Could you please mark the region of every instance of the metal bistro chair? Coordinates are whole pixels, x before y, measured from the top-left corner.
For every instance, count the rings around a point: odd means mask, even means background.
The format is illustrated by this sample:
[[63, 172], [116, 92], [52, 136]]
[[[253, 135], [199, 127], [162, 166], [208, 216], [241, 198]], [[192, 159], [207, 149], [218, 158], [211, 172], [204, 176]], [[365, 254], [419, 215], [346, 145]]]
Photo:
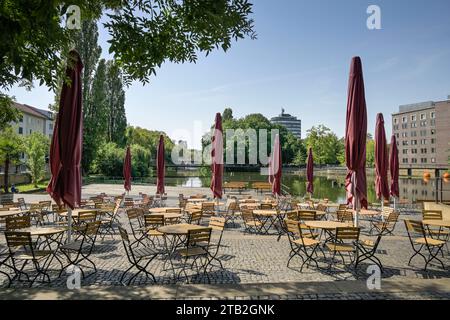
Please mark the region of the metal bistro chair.
[[314, 257], [318, 248], [320, 249], [320, 241], [309, 237], [305, 237], [300, 226], [300, 221], [285, 219], [284, 221], [285, 223], [291, 250], [289, 254], [289, 258], [287, 264], [288, 268], [292, 259], [296, 256], [300, 257], [302, 261], [302, 264], [300, 268], [301, 273], [305, 264], [306, 264], [308, 268], [310, 261], [314, 262], [319, 269], [317, 261]]
[[187, 223], [191, 224], [195, 224], [200, 225], [201, 220], [203, 216], [203, 212], [201, 210], [199, 211], [193, 211], [189, 213], [188, 214], [188, 218]]
[[[442, 227], [432, 227], [428, 225], [427, 226], [427, 230], [429, 235], [433, 238], [434, 238], [445, 241], [446, 242], [448, 241], [450, 232]], [[422, 210], [422, 216], [423, 220], [441, 220], [443, 219], [442, 212], [441, 210]]]
[[[202, 269], [203, 271], [203, 275], [206, 275], [209, 283], [209, 277], [207, 273], [207, 267], [210, 261], [209, 256], [210, 258], [209, 247], [210, 241], [212, 228], [210, 227], [203, 228], [194, 230], [189, 230], [187, 236], [186, 247], [181, 249], [177, 249], [176, 253], [181, 256], [182, 261], [182, 265], [178, 277], [182, 274], [183, 272], [188, 282], [190, 281], [186, 272], [187, 264], [188, 259], [192, 258], [193, 260], [191, 267], [192, 270], [195, 264], [197, 271], [198, 275]], [[197, 263], [199, 260], [200, 264]]]
[[122, 284], [125, 276], [131, 269], [135, 268], [138, 270], [128, 281], [127, 285], [129, 285], [140, 273], [144, 273], [147, 278], [151, 278], [154, 283], [156, 283], [156, 279], [154, 275], [149, 271], [147, 269], [150, 263], [161, 253], [153, 248], [145, 247], [138, 248], [134, 247], [133, 249], [133, 243], [130, 242], [129, 236], [127, 231], [122, 227], [118, 226], [122, 241], [128, 260], [131, 265], [126, 271], [124, 271], [119, 281]]
[[385, 221], [370, 221], [371, 227], [370, 225], [369, 233], [372, 234], [374, 230], [378, 233], [383, 233], [383, 235], [394, 235], [394, 233], [395, 227], [398, 221], [399, 215], [400, 215], [398, 211], [395, 211], [393, 209], [385, 219]]
[[[30, 232], [12, 231], [5, 231], [5, 237], [10, 253], [9, 255], [12, 261], [12, 266], [16, 275], [10, 280], [12, 281], [17, 278], [19, 281], [21, 275], [25, 275], [28, 281], [30, 281], [30, 288], [40, 275], [43, 277], [43, 282], [46, 278], [50, 283], [50, 278], [47, 272], [51, 261], [54, 254], [54, 250], [38, 250], [32, 240]], [[24, 270], [25, 266], [30, 262], [32, 262], [36, 274], [31, 281], [29, 275]], [[22, 263], [21, 268], [17, 267], [18, 263]]]
[[151, 215], [148, 214], [144, 215], [144, 223], [146, 230], [146, 236], [155, 248], [157, 246], [154, 241], [154, 239], [157, 239], [159, 247], [161, 244], [158, 238], [163, 238], [165, 235], [157, 230], [160, 227], [165, 225], [165, 219], [164, 215], [155, 215], [157, 214]]
[[146, 230], [144, 224], [144, 211], [140, 208], [130, 208], [126, 210], [126, 211], [130, 226], [133, 237], [136, 240], [132, 242], [132, 246], [133, 245], [137, 243], [143, 244], [142, 242], [146, 235]]
[[93, 267], [94, 270], [92, 274], [96, 273], [97, 271], [95, 263], [89, 258], [95, 246], [96, 239], [101, 222], [99, 220], [94, 222], [89, 222], [79, 227], [79, 234], [74, 241], [63, 245], [59, 247], [60, 251], [65, 255], [68, 261], [67, 265], [61, 269], [59, 276], [60, 278], [63, 271], [70, 266], [75, 266], [80, 268], [83, 278], [85, 278], [85, 274], [83, 269], [81, 266], [81, 262], [85, 260], [89, 262]]
[[[409, 239], [414, 253], [408, 261], [409, 266], [413, 258], [417, 255], [421, 256], [425, 260], [425, 265], [424, 270], [426, 271], [428, 265], [431, 261], [435, 260], [439, 261], [443, 269], [445, 270], [445, 267], [443, 263], [437, 256], [440, 253], [442, 253], [442, 249], [445, 244], [445, 242], [441, 240], [431, 238], [427, 236], [425, 229], [421, 221], [409, 220], [404, 220]], [[425, 248], [428, 252], [428, 258], [422, 252]]]
[[355, 263], [355, 270], [357, 267], [362, 261], [369, 260], [376, 264], [380, 269], [383, 273], [383, 266], [379, 258], [375, 256], [379, 245], [383, 236], [383, 232], [380, 232], [376, 237], [375, 241], [368, 239], [360, 239], [356, 244], [357, 248], [360, 252], [359, 253], [357, 259]]
[[15, 270], [8, 262], [11, 258], [10, 259], [10, 254], [8, 248], [6, 247], [0, 246], [0, 274], [2, 274], [6, 276], [8, 280], [8, 287], [10, 286], [12, 279], [9, 273], [5, 272], [6, 271], [1, 270], [2, 265], [3, 266], [13, 271], [15, 271]]
[[[334, 265], [334, 261], [336, 254], [339, 254], [342, 259], [344, 266], [346, 262], [342, 253], [348, 253], [350, 257], [352, 263], [354, 261], [358, 261], [358, 256], [359, 252], [356, 243], [359, 241], [360, 229], [359, 227], [338, 227], [336, 229], [333, 242], [326, 243], [326, 246], [329, 251], [333, 253], [333, 254], [330, 260], [329, 269]], [[355, 255], [352, 260], [351, 254]]]
[[28, 214], [24, 216], [19, 216], [7, 217], [5, 223], [6, 221], [6, 229], [7, 231], [11, 231], [18, 230], [31, 227], [31, 218]]
[[246, 232], [251, 233], [256, 233], [260, 232], [262, 227], [262, 223], [254, 216], [253, 211], [252, 209], [242, 208], [241, 213], [245, 228], [244, 233]]
[[207, 266], [210, 265], [212, 266], [212, 261], [217, 261], [219, 264], [221, 269], [224, 269], [221, 260], [217, 258], [218, 252], [219, 252], [222, 241], [225, 225], [226, 221], [225, 218], [217, 217], [211, 217], [210, 221], [209, 222], [209, 226], [212, 230], [212, 234], [217, 233], [218, 237], [217, 242], [211, 243], [210, 241], [209, 246], [209, 247], [216, 250], [213, 253], [209, 251], [209, 261]]
[[108, 234], [112, 237], [114, 237], [115, 229], [114, 231], [114, 226], [115, 224], [119, 224], [118, 215], [120, 210], [121, 200], [122, 199], [117, 199], [112, 210], [109, 210], [105, 211], [106, 215], [106, 217], [100, 219], [101, 223], [101, 225], [100, 231], [103, 240], [107, 233]]

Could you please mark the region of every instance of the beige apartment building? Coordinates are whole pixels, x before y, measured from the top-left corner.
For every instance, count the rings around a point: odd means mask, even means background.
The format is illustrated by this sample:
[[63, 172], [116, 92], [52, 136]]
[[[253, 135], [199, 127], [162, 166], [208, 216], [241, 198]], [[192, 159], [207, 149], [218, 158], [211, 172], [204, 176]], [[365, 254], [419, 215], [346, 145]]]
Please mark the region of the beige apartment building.
[[[10, 123], [15, 127], [18, 134], [25, 137], [35, 132], [39, 132], [47, 136], [51, 139], [53, 134], [54, 117], [52, 112], [45, 110], [39, 109], [30, 105], [22, 104], [14, 102], [13, 107], [21, 111], [22, 115], [21, 119], [16, 123]], [[27, 168], [24, 164], [15, 167], [11, 165], [10, 172], [13, 173], [21, 173], [26, 172]], [[21, 161], [24, 162], [26, 161], [26, 156], [23, 152], [21, 155]], [[0, 167], [0, 173], [3, 173], [3, 169], [4, 168]]]
[[392, 114], [392, 132], [396, 135], [399, 152], [400, 169], [408, 169], [409, 174], [414, 169], [426, 169], [435, 170], [438, 175], [440, 170], [445, 170], [449, 168], [450, 146], [450, 95], [447, 100], [441, 101], [431, 101], [400, 106], [398, 112]]

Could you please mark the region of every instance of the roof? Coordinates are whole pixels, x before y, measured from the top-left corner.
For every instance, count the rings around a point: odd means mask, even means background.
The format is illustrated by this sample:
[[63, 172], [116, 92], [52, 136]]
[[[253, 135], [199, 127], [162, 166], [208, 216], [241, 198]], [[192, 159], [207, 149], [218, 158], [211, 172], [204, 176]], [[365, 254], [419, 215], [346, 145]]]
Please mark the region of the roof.
[[22, 104], [14, 102], [13, 105], [16, 108], [22, 112], [28, 114], [33, 115], [33, 116], [48, 120], [49, 120], [53, 119], [50, 117], [49, 111], [38, 109], [34, 107], [24, 104]]

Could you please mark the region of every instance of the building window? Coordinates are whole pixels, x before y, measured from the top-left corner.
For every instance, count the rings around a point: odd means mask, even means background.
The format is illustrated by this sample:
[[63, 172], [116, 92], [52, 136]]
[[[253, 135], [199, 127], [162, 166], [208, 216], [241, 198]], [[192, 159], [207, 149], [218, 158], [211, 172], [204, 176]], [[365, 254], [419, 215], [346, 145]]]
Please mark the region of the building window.
[[421, 139], [420, 144], [422, 145], [426, 145], [426, 139]]
[[435, 126], [435, 119], [431, 119], [430, 122], [431, 125], [434, 126]]
[[427, 158], [421, 158], [421, 163], [427, 163]]
[[411, 145], [417, 145], [417, 140], [411, 140]]
[[430, 118], [433, 119], [435, 119], [435, 113], [433, 110], [430, 114]]
[[30, 136], [32, 133], [32, 129], [30, 129], [29, 132]]
[[411, 137], [416, 137], [417, 136], [417, 132], [416, 131], [412, 131], [411, 133]]
[[22, 123], [23, 123], [23, 115], [21, 115], [19, 119], [19, 122]]
[[407, 129], [408, 127], [407, 123], [403, 123], [402, 125], [402, 129]]
[[396, 137], [398, 140], [399, 137], [399, 133], [396, 133]]
[[435, 158], [431, 158], [431, 162], [434, 163], [436, 162], [436, 159]]
[[408, 149], [403, 149], [402, 152], [404, 154], [408, 154]]
[[434, 138], [431, 139], [431, 144], [435, 144], [436, 139]]
[[411, 117], [411, 121], [416, 121], [416, 115], [412, 115]]
[[393, 123], [396, 124], [398, 123], [398, 118], [394, 118]]
[[407, 123], [407, 117], [403, 116], [405, 117], [402, 117], [402, 123]]
[[21, 127], [19, 127], [19, 131], [18, 132], [19, 134], [23, 134], [23, 128]]
[[435, 147], [431, 148], [431, 153], [435, 153], [435, 148], [433, 148]]
[[407, 132], [402, 132], [402, 137], [407, 137], [408, 136]]
[[426, 119], [426, 115], [427, 114], [423, 113], [421, 114], [420, 115], [420, 120], [425, 120]]
[[403, 158], [402, 161], [404, 163], [408, 163], [408, 158]]
[[420, 126], [423, 127], [425, 127], [427, 124], [426, 120], [424, 120], [420, 122]]
[[414, 123], [411, 123], [411, 128], [416, 128], [417, 127], [417, 123], [416, 122], [412, 122]]
[[422, 154], [426, 154], [427, 152], [427, 148], [421, 148], [421, 152]]
[[413, 163], [417, 163], [417, 159], [416, 158], [412, 158], [411, 161]]
[[417, 154], [417, 149], [412, 149], [411, 152], [413, 154]]
[[408, 141], [402, 141], [402, 145], [405, 146], [409, 145], [408, 144]]

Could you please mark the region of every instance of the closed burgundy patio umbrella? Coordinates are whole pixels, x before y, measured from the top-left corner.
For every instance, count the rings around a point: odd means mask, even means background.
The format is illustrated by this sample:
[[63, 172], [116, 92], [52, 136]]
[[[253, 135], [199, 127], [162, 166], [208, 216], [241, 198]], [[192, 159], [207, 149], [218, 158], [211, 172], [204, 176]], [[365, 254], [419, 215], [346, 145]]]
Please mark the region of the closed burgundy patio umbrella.
[[282, 195], [281, 194], [281, 189], [282, 169], [281, 146], [280, 141], [278, 133], [275, 137], [274, 144], [272, 152], [271, 167], [271, 171], [273, 175], [272, 182], [272, 193], [278, 196]]
[[365, 97], [363, 76], [361, 59], [358, 57], [353, 57], [351, 63], [348, 90], [346, 121], [345, 147], [346, 165], [348, 170], [346, 178], [347, 203], [352, 203], [355, 211], [355, 226], [358, 226], [358, 218], [360, 207], [367, 208], [367, 194], [366, 173], [365, 169], [366, 163], [366, 149], [367, 127], [367, 114]]
[[158, 147], [157, 152], [157, 188], [156, 193], [161, 195], [162, 196], [165, 192], [165, 155], [164, 136], [160, 135]]
[[399, 196], [399, 167], [398, 150], [397, 143], [395, 135], [392, 135], [391, 140], [390, 148], [389, 165], [391, 181], [390, 188], [390, 195], [394, 197], [394, 210], [396, 205], [396, 200]]
[[212, 148], [211, 153], [212, 167], [212, 174], [211, 183], [210, 187], [213, 193], [214, 198], [221, 199], [223, 194], [222, 182], [223, 180], [223, 140], [222, 117], [220, 113], [216, 113], [214, 131], [212, 139]]
[[126, 154], [124, 159], [123, 170], [124, 184], [124, 188], [128, 193], [131, 189], [132, 169], [131, 164], [131, 155], [130, 146], [128, 146], [126, 150]]
[[79, 53], [72, 49], [69, 54], [68, 65], [66, 69], [66, 75], [70, 80], [70, 85], [64, 82], [61, 93], [58, 113], [54, 129], [50, 153], [50, 166], [52, 177], [46, 190], [59, 206], [65, 205], [69, 208], [68, 213], [68, 239], [70, 242], [71, 234], [72, 210], [81, 203], [81, 174], [80, 165], [82, 153], [82, 137], [83, 125], [81, 75], [83, 66]]
[[312, 148], [309, 148], [307, 163], [307, 170], [306, 174], [307, 178], [307, 192], [311, 194], [310, 195], [311, 197], [314, 191], [313, 180], [314, 162], [313, 157]]
[[383, 209], [385, 199], [389, 199], [388, 169], [388, 157], [387, 144], [384, 125], [384, 119], [382, 114], [378, 113], [376, 118], [375, 137], [375, 171], [376, 175], [375, 182], [375, 186], [376, 194], [377, 198], [381, 200], [381, 205]]

